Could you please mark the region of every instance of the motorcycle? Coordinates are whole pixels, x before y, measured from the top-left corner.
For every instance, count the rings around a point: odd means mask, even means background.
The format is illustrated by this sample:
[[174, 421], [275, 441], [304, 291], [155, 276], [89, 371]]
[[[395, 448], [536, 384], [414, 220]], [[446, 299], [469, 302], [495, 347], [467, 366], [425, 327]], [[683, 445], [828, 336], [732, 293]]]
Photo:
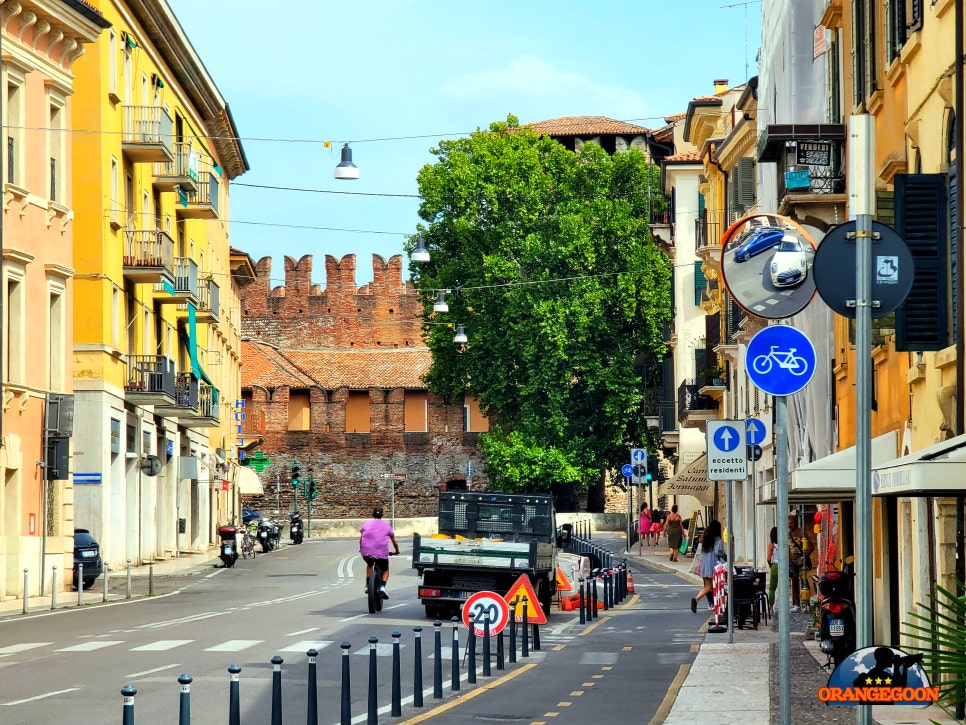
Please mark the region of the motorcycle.
[[819, 630], [820, 648], [836, 666], [856, 649], [856, 630], [855, 607], [852, 598], [852, 579], [848, 573], [836, 570], [829, 570], [822, 574], [819, 583], [819, 603], [820, 617]]
[[271, 552], [275, 540], [272, 534], [272, 529], [273, 529], [271, 521], [263, 518], [264, 519], [259, 520], [257, 532], [258, 540], [261, 546], [263, 553]]
[[237, 530], [233, 523], [218, 527], [218, 532], [220, 539], [220, 557], [225, 568], [233, 567], [238, 557]]
[[303, 526], [300, 514], [296, 511], [290, 515], [290, 537], [294, 545], [302, 544], [303, 540]]

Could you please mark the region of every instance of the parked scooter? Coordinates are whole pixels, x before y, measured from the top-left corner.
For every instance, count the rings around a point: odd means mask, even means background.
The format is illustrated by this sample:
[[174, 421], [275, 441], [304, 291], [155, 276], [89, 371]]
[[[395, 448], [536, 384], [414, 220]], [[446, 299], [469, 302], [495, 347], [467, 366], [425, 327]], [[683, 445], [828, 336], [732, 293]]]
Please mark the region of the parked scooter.
[[303, 540], [303, 524], [299, 512], [296, 511], [290, 514], [290, 537], [294, 545], [302, 544]]
[[[271, 527], [270, 536], [273, 540], [272, 546], [276, 549], [281, 548], [281, 543], [282, 525], [277, 519], [273, 518], [269, 520]], [[279, 511], [275, 511], [276, 515], [278, 515]]]
[[269, 519], [263, 518], [259, 520], [257, 532], [259, 542], [264, 553], [270, 552], [273, 548], [275, 539], [272, 535], [273, 528], [272, 523]]
[[218, 532], [220, 539], [220, 557], [223, 562], [225, 568], [232, 568], [238, 557], [237, 530], [233, 523], [218, 527]]
[[836, 666], [856, 649], [856, 630], [855, 607], [852, 598], [852, 576], [848, 573], [836, 570], [829, 570], [822, 574], [819, 583], [819, 599], [820, 619], [819, 630], [820, 648]]

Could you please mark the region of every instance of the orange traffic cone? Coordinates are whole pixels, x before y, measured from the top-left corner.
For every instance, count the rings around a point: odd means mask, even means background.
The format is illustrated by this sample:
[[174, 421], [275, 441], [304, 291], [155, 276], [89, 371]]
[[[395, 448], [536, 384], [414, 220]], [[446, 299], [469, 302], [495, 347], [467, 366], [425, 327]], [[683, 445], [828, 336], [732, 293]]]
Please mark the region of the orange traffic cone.
[[633, 580], [632, 572], [628, 567], [627, 572], [627, 589], [628, 593], [635, 593], [634, 581]]

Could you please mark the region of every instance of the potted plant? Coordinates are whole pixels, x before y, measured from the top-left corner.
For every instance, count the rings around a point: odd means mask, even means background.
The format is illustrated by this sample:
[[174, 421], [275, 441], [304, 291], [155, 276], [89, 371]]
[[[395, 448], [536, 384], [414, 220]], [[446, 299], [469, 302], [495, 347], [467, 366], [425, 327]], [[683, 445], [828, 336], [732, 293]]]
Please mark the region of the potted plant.
[[716, 387], [724, 387], [725, 370], [716, 364], [703, 371], [702, 375], [709, 384]]

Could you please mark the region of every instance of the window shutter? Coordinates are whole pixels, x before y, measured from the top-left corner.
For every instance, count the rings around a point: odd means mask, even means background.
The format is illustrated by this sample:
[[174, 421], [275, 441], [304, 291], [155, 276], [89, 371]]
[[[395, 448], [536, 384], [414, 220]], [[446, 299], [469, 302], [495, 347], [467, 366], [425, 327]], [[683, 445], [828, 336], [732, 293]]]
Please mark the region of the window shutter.
[[694, 283], [695, 305], [700, 306], [702, 294], [707, 289], [707, 279], [706, 279], [702, 269], [702, 262], [697, 260], [694, 264]]
[[950, 300], [949, 307], [952, 313], [952, 340], [957, 339], [961, 313], [961, 306], [958, 294], [957, 257], [958, 259], [956, 230], [958, 222], [956, 214], [956, 203], [958, 188], [955, 163], [950, 168], [948, 178], [948, 190], [949, 224], [948, 230], [949, 240], [948, 244], [949, 254], [949, 261], [948, 266], [950, 281], [948, 288], [950, 292]]
[[705, 195], [700, 193], [698, 195], [698, 214], [702, 216], [705, 212], [706, 208]]
[[740, 206], [745, 209], [754, 205], [756, 200], [755, 167], [755, 162], [753, 158], [749, 157], [742, 157], [738, 159], [738, 201]]
[[914, 258], [914, 279], [910, 293], [906, 300], [896, 311], [896, 351], [932, 351], [944, 348], [948, 345], [947, 292], [946, 272], [948, 261], [946, 252], [948, 241], [946, 226], [949, 214], [946, 199], [946, 176], [941, 174], [895, 175], [895, 227], [906, 243]]

